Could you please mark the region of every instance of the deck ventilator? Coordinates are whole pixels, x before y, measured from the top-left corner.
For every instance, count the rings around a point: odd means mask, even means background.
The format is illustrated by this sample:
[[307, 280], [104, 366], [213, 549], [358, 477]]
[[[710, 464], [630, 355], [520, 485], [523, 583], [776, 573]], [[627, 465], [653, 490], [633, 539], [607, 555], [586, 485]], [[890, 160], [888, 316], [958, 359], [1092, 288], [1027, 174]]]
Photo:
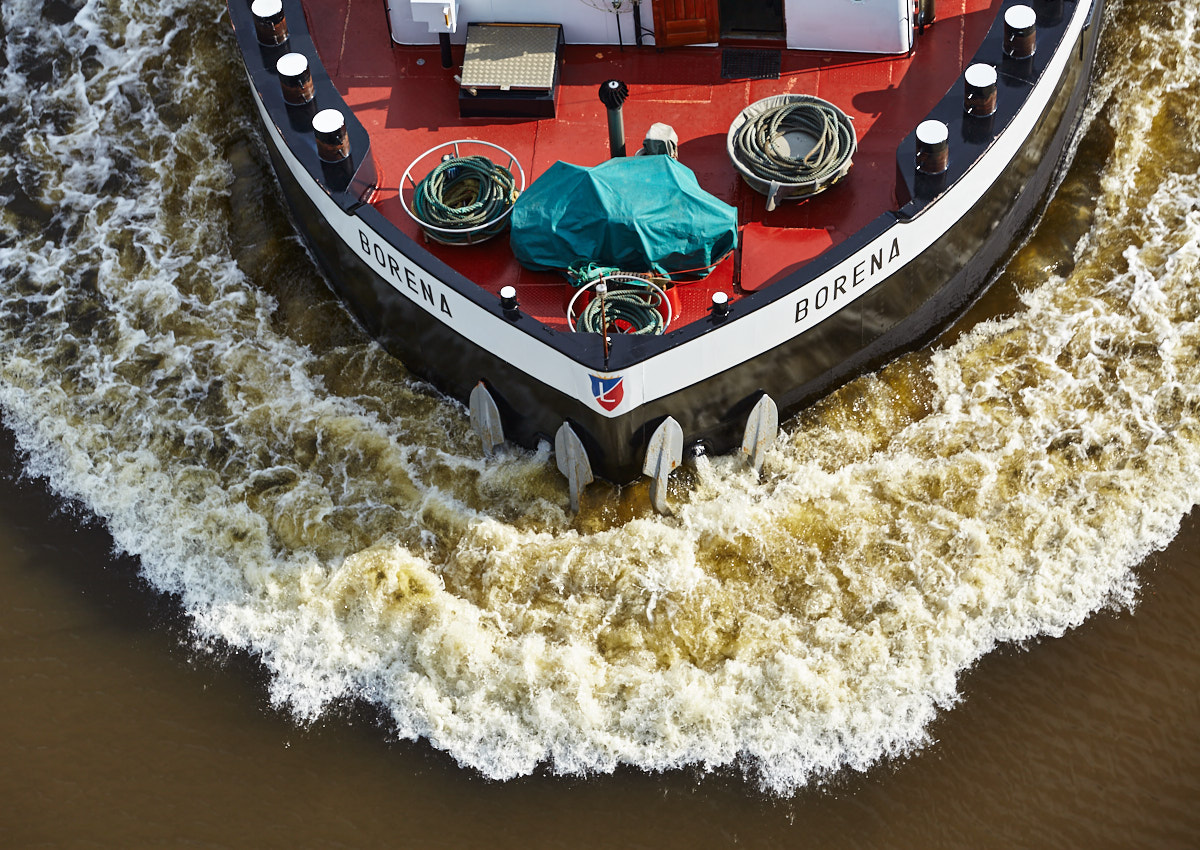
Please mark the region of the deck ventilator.
[[779, 79], [781, 70], [781, 51], [777, 50], [750, 48], [723, 48], [721, 56], [721, 78], [726, 79]]

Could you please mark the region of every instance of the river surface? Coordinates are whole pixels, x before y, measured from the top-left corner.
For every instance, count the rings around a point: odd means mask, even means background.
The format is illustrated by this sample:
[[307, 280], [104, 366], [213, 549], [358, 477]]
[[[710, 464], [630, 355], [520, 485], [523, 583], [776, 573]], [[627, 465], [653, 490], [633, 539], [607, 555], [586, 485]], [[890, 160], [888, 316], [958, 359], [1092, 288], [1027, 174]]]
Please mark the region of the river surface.
[[1200, 2], [1111, 2], [1087, 127], [1074, 165], [1034, 235], [984, 301], [939, 344], [856, 382], [785, 426], [759, 481], [733, 458], [704, 458], [673, 480], [671, 517], [652, 513], [645, 486], [590, 488], [576, 517], [547, 450], [482, 459], [463, 412], [378, 350], [336, 303], [291, 228], [260, 143], [222, 2], [3, 0], [0, 78], [0, 656], [0, 846], [798, 847], [1200, 847], [1200, 525], [1191, 516], [1200, 488]]

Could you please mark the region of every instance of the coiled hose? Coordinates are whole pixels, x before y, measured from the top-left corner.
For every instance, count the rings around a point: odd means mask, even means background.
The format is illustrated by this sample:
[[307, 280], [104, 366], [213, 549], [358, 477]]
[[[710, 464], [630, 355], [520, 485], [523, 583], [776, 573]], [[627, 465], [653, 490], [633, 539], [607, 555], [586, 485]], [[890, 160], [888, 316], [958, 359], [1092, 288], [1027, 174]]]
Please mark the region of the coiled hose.
[[[834, 105], [815, 100], [782, 104], [769, 108], [742, 124], [735, 133], [734, 146], [737, 158], [747, 169], [760, 178], [789, 184], [814, 183], [819, 185], [836, 176], [857, 147], [853, 132], [840, 118], [841, 112]], [[787, 156], [777, 151], [774, 142], [792, 130], [801, 132], [817, 140], [812, 150], [802, 158]]]
[[[438, 229], [434, 238], [452, 244], [462, 244], [479, 241], [500, 231], [508, 221], [505, 214], [515, 202], [518, 194], [512, 172], [480, 154], [461, 157], [451, 157], [442, 161], [416, 186], [412, 203], [413, 212], [420, 221]], [[445, 231], [469, 231], [458, 235]], [[483, 226], [493, 222], [492, 228]]]

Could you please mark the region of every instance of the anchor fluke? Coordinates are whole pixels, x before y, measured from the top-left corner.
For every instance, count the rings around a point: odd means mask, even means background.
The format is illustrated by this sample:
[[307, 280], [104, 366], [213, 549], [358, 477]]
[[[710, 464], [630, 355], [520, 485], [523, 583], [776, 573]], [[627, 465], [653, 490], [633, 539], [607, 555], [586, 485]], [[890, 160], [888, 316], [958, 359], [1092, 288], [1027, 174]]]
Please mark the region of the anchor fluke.
[[673, 417], [667, 417], [655, 431], [648, 444], [643, 470], [644, 474], [652, 477], [651, 490], [651, 501], [658, 512], [664, 514], [668, 512], [666, 500], [667, 483], [669, 475], [682, 461], [683, 436], [681, 427]]
[[494, 448], [504, 442], [503, 428], [496, 403], [482, 381], [480, 380], [471, 392], [469, 400], [470, 422], [473, 429], [480, 437], [485, 455], [490, 457], [493, 453]]
[[594, 480], [592, 469], [585, 449], [578, 437], [568, 423], [564, 422], [557, 431], [555, 438], [555, 450], [558, 469], [569, 480], [571, 510], [577, 513], [580, 507], [579, 496], [581, 489]]
[[752, 410], [747, 421], [741, 451], [748, 456], [749, 462], [756, 473], [761, 471], [766, 450], [775, 440], [778, 434], [778, 407], [769, 395], [764, 394]]

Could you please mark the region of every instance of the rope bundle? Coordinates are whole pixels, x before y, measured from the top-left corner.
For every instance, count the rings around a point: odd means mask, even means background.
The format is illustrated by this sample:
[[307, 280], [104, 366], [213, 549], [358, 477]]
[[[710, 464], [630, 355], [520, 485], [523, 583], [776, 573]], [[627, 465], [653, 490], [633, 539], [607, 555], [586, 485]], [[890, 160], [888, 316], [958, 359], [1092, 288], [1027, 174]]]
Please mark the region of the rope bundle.
[[[512, 172], [481, 155], [445, 158], [416, 187], [412, 203], [413, 212], [421, 222], [440, 229], [436, 238], [453, 243], [473, 242], [499, 231], [506, 222], [504, 215], [515, 202], [518, 193]], [[469, 231], [458, 237], [443, 231]], [[484, 227], [493, 222], [494, 227]]]
[[[819, 186], [837, 175], [854, 152], [856, 141], [852, 130], [840, 118], [841, 112], [833, 105], [815, 99], [811, 101], [787, 103], [769, 108], [744, 123], [735, 133], [734, 145], [737, 158], [750, 172], [763, 179], [789, 184], [815, 183]], [[777, 151], [774, 143], [789, 132], [801, 132], [817, 140], [812, 150], [804, 157], [791, 157]]]
[[623, 288], [610, 290], [604, 295], [595, 295], [581, 312], [576, 328], [580, 332], [603, 333], [617, 322], [624, 322], [633, 328], [625, 332], [636, 334], [662, 334], [665, 328], [665, 323], [662, 315], [657, 308], [663, 302], [659, 293], [650, 289]]
[[[568, 306], [569, 320], [575, 302], [583, 290], [595, 287], [591, 299], [581, 312], [573, 328], [576, 332], [599, 333], [614, 328], [615, 323], [621, 322], [627, 327], [615, 327], [620, 332], [639, 334], [660, 334], [665, 331], [666, 321], [658, 308], [663, 302], [662, 290], [658, 285], [650, 282], [642, 275], [623, 272], [619, 269], [579, 259], [565, 271], [572, 286], [580, 290]], [[605, 283], [603, 294], [597, 284]]]

